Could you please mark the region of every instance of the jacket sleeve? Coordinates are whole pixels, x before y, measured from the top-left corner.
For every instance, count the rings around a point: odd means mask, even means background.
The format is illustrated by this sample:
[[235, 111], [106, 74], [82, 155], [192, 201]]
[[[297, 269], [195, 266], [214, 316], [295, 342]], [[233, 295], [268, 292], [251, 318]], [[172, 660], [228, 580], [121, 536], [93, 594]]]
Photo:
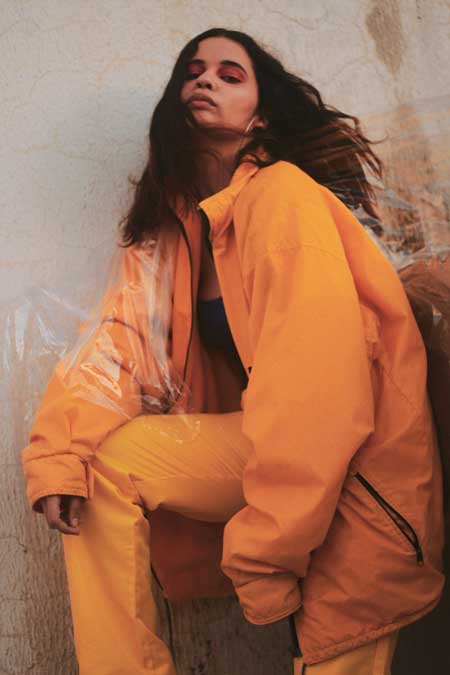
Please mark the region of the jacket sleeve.
[[140, 413], [144, 404], [149, 411], [160, 408], [165, 395], [165, 363], [158, 363], [165, 347], [168, 307], [157, 307], [168, 294], [160, 293], [156, 287], [160, 283], [158, 266], [154, 257], [144, 251], [132, 247], [116, 254], [117, 263], [99, 314], [84, 330], [76, 346], [57, 366], [47, 387], [36, 414], [27, 447], [21, 454], [30, 504], [35, 511], [42, 512], [39, 498], [52, 494], [70, 494], [87, 498], [92, 496], [93, 484], [89, 464], [97, 448], [106, 435]]
[[222, 567], [233, 582], [246, 618], [254, 624], [270, 623], [291, 614], [301, 606], [300, 579], [307, 574], [311, 554], [324, 541], [335, 511], [343, 482], [353, 455], [373, 430], [373, 402], [369, 368], [360, 308], [352, 277], [345, 258], [312, 245], [297, 244], [265, 252], [245, 278], [249, 308], [249, 333], [254, 358], [248, 386], [243, 399], [243, 432], [252, 442], [253, 450], [243, 475], [243, 487], [247, 505], [230, 520], [225, 528]]

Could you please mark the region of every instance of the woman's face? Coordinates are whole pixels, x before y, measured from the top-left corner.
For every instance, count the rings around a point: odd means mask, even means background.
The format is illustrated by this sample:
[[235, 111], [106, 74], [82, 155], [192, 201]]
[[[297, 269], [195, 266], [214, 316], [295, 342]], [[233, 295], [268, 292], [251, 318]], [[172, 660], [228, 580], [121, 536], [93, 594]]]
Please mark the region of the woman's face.
[[[263, 122], [255, 113], [258, 103], [258, 90], [255, 75], [251, 61], [245, 49], [239, 44], [227, 38], [221, 37], [212, 37], [199, 42], [197, 51], [188, 64], [184, 83], [181, 90], [181, 100], [189, 106], [192, 114], [199, 125], [211, 126], [220, 125], [234, 127], [242, 131], [252, 129], [256, 126], [263, 126]], [[197, 96], [209, 99], [209, 101], [196, 99]]]

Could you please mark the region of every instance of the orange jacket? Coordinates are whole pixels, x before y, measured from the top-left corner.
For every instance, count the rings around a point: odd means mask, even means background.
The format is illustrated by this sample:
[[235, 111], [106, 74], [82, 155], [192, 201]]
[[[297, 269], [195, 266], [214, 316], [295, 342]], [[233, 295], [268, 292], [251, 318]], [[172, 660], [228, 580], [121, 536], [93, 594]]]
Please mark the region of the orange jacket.
[[[176, 256], [169, 350], [173, 370], [184, 377], [183, 397], [190, 397], [191, 409], [210, 411], [237, 408], [240, 389], [237, 375], [218, 357], [202, 349], [192, 310], [196, 303], [201, 251], [201, 219], [209, 221], [215, 262], [230, 327], [250, 381], [242, 397], [243, 429], [255, 448], [244, 473], [243, 484], [247, 505], [224, 526], [222, 568], [232, 580], [247, 619], [258, 624], [273, 622], [297, 610], [297, 629], [306, 664], [322, 661], [414, 621], [437, 605], [443, 586], [441, 559], [443, 542], [442, 481], [440, 462], [426, 389], [426, 357], [422, 341], [398, 276], [349, 210], [335, 196], [290, 163], [280, 161], [262, 170], [246, 162], [237, 169], [228, 188], [199, 203], [200, 211], [183, 218], [182, 231], [171, 235]], [[90, 458], [103, 435], [125, 421], [113, 406], [110, 415], [95, 416], [95, 403], [73, 405], [74, 386], [55, 374], [36, 418], [29, 448], [23, 452], [31, 504], [43, 495], [57, 492], [88, 495], [86, 476]], [[220, 537], [216, 526], [186, 522], [185, 550], [200, 558], [194, 574], [210, 595], [228, 592], [217, 567]], [[147, 380], [141, 373], [148, 365], [126, 362], [128, 345], [121, 339], [124, 321], [107, 313], [98, 331], [108, 331], [108, 343], [116, 345], [114, 363], [121, 368], [121, 390], [133, 403], [128, 416], [140, 413], [139, 394]], [[153, 562], [165, 587], [178, 575], [173, 596], [199, 595], [190, 575], [181, 568], [183, 544], [177, 536], [177, 561], [172, 560], [173, 540], [158, 527], [157, 516], [152, 522], [158, 539]], [[125, 262], [134, 278], [133, 292], [146, 294], [142, 276], [136, 275], [144, 253], [136, 246], [125, 252]], [[137, 310], [132, 319], [143, 342], [142, 358], [151, 363], [152, 340], [144, 336]], [[98, 332], [86, 348], [89, 354], [98, 350]]]

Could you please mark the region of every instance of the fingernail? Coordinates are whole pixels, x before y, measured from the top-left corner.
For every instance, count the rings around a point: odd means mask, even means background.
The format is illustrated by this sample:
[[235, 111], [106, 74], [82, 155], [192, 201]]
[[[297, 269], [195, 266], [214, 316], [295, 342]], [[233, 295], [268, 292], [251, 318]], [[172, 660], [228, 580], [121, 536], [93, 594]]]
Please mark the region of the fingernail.
[[73, 526], [76, 527], [77, 527], [79, 523], [79, 519], [77, 518], [73, 518], [72, 521]]

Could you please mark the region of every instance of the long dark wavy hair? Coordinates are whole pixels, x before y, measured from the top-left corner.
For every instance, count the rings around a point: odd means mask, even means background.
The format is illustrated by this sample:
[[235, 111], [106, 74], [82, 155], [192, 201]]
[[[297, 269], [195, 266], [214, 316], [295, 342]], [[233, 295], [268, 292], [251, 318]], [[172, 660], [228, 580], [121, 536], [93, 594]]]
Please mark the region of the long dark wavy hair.
[[[193, 58], [201, 41], [213, 37], [225, 37], [238, 43], [246, 50], [255, 71], [259, 97], [257, 113], [267, 121], [266, 128], [256, 128], [249, 134], [242, 135], [249, 138], [237, 154], [235, 168], [246, 154], [261, 168], [280, 160], [286, 160], [296, 165], [318, 182], [332, 190], [346, 205], [353, 209], [360, 207], [370, 216], [368, 222], [378, 235], [382, 230], [378, 223], [375, 191], [367, 176], [382, 177], [382, 163], [371, 147], [372, 143], [362, 132], [358, 119], [324, 103], [318, 90], [300, 77], [286, 71], [280, 61], [258, 45], [254, 39], [242, 32], [214, 27], [200, 34], [187, 43], [180, 53], [162, 97], [156, 106], [150, 124], [148, 161], [140, 180], [129, 178], [135, 189], [134, 199], [129, 211], [120, 223], [123, 244], [127, 246], [145, 241], [160, 228], [176, 221], [173, 206], [173, 198], [181, 198], [186, 209], [193, 208], [200, 198], [195, 158], [199, 156], [198, 127], [188, 107], [179, 98], [187, 74], [189, 61]], [[257, 153], [261, 146], [270, 159], [263, 159]], [[200, 133], [212, 133], [203, 129]]]

